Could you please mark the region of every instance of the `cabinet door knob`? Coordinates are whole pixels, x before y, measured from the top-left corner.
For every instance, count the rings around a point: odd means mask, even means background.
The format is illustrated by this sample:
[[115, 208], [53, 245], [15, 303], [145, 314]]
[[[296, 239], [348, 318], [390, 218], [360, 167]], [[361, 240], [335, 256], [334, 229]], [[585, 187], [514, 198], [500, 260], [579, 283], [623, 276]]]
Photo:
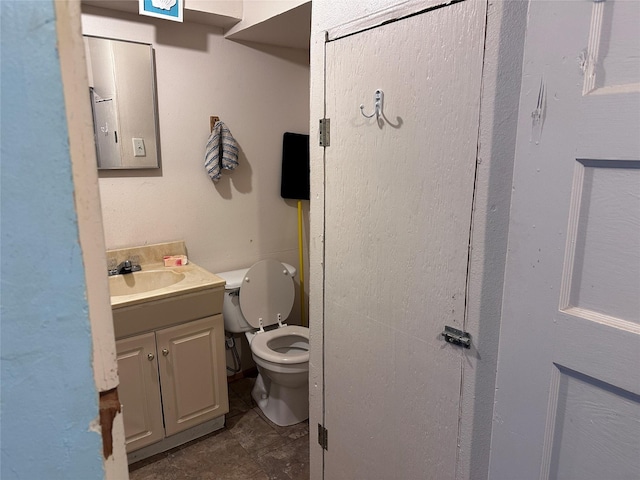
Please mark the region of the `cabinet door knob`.
[[151, 361], [155, 358], [154, 354], [153, 353], [149, 353], [147, 356], [148, 360]]
[[162, 351], [163, 356], [168, 356], [169, 354], [169, 350], [165, 348], [163, 348]]

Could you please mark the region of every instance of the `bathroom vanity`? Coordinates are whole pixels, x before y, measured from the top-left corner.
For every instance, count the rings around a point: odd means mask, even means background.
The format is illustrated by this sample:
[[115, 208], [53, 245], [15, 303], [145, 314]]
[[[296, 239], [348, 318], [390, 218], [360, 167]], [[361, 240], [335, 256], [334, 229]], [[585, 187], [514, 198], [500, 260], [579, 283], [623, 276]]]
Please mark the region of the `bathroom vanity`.
[[140, 260], [142, 271], [109, 277], [120, 383], [118, 389], [123, 415], [129, 464], [224, 427], [224, 415], [228, 412], [228, 401], [222, 309], [225, 280], [190, 262], [185, 266], [165, 267], [161, 260], [164, 254], [186, 254], [182, 241], [133, 249], [112, 250], [108, 252], [108, 259], [119, 263], [132, 257]]

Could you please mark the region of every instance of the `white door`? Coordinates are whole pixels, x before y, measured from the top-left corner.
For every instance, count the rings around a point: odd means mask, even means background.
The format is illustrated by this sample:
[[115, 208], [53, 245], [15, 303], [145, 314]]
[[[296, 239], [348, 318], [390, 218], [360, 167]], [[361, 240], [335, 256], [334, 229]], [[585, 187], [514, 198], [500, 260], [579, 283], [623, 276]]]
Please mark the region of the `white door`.
[[[452, 479], [455, 475], [463, 348], [446, 343], [441, 335], [445, 325], [464, 328], [468, 248], [476, 159], [485, 10], [485, 2], [465, 1], [326, 43], [326, 114], [331, 122], [330, 146], [326, 150], [325, 216], [324, 423], [328, 431], [328, 448], [324, 454], [324, 478], [334, 480]], [[374, 113], [374, 92], [380, 88], [384, 94], [381, 118], [365, 119], [359, 107], [363, 103], [365, 115]]]
[[525, 52], [501, 331], [490, 467], [490, 479], [528, 479], [637, 480], [640, 476], [640, 35], [640, 1], [607, 0], [603, 2], [581, 1], [533, 1], [530, 6]]

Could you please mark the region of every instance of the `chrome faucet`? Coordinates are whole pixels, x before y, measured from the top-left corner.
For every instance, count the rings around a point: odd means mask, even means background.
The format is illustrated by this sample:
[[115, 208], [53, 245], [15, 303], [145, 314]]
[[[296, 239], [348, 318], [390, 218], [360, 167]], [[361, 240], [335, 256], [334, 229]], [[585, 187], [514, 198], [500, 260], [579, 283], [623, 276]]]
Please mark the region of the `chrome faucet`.
[[107, 273], [111, 276], [114, 275], [129, 274], [141, 270], [141, 266], [138, 264], [134, 264], [131, 260], [127, 259], [119, 264], [114, 268], [110, 268]]

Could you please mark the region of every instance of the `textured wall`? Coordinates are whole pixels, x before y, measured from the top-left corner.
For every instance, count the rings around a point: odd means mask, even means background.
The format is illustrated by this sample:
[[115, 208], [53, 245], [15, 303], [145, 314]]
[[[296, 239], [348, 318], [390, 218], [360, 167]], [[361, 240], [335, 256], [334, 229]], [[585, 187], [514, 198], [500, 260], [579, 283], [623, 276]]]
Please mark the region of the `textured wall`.
[[467, 329], [472, 336], [476, 350], [473, 355], [468, 355], [468, 362], [465, 368], [461, 411], [463, 426], [460, 432], [459, 477], [480, 480], [487, 479], [492, 421], [505, 263], [506, 257], [517, 118], [528, 2], [499, 1], [488, 4], [478, 157], [472, 242], [473, 248], [470, 257]]
[[[528, 2], [496, 1], [488, 4], [479, 141], [479, 161], [476, 187], [467, 307], [467, 329], [472, 335], [475, 349], [468, 353], [463, 382], [458, 478], [487, 479], [487, 473], [501, 307], [515, 140], [515, 120], [517, 116], [522, 60], [522, 52]], [[312, 149], [310, 265], [311, 362], [310, 379], [311, 425], [323, 421], [323, 346], [323, 293], [324, 178], [322, 149]], [[365, 0], [332, 2], [320, 0], [313, 2], [311, 67], [311, 137], [313, 146], [317, 137], [317, 118], [322, 118], [324, 105], [324, 32], [391, 7], [420, 9], [424, 2], [389, 0]], [[312, 479], [322, 478], [322, 451], [313, 441], [311, 447]], [[386, 346], [381, 343], [378, 347], [382, 351]], [[391, 41], [388, 48], [395, 48]]]
[[83, 262], [79, 245], [68, 137], [56, 40], [56, 27], [53, 1], [25, 2], [4, 1], [0, 4], [2, 23], [2, 78], [1, 82], [2, 124], [2, 184], [1, 188], [2, 272], [2, 338], [1, 342], [2, 384], [1, 476], [5, 479], [66, 478], [102, 478], [102, 442], [99, 434], [89, 430], [90, 422], [98, 415], [98, 400], [93, 378], [91, 339]]

